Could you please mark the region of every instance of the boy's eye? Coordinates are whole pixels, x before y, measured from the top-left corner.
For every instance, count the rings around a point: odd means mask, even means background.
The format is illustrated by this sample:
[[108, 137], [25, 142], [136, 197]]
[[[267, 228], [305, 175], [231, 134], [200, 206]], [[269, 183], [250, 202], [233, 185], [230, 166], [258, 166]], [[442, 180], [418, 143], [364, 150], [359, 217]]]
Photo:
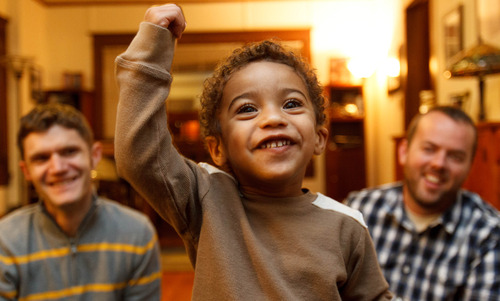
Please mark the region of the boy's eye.
[[257, 109], [254, 105], [247, 103], [245, 104], [242, 105], [242, 106], [238, 108], [237, 113], [238, 114], [252, 113], [257, 111]]
[[296, 99], [288, 99], [283, 106], [284, 109], [291, 109], [304, 106], [303, 105], [302, 102]]

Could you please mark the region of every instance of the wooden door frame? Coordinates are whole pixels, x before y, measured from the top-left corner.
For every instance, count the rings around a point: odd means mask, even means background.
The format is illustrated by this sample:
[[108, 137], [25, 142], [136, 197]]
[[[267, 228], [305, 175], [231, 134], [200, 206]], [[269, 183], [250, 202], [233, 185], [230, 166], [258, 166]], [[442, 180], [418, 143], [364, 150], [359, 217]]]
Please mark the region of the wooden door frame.
[[429, 0], [415, 0], [406, 8], [406, 30], [406, 50], [407, 72], [404, 82], [405, 89], [404, 122], [404, 128], [406, 129], [414, 116], [419, 113], [420, 100], [419, 93], [423, 90], [432, 90], [434, 86], [430, 70], [430, 43]]
[[[0, 185], [8, 185], [9, 180], [8, 165], [8, 142], [7, 109], [7, 68], [6, 64], [0, 64]], [[0, 17], [0, 58], [4, 58], [7, 53], [7, 44], [6, 46], [7, 38], [7, 20]]]

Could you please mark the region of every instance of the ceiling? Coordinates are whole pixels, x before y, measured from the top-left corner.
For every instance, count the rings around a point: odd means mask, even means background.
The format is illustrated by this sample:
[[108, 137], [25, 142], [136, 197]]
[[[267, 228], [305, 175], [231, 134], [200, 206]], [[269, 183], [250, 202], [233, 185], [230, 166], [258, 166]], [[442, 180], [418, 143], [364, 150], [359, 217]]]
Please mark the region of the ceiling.
[[[79, 5], [106, 5], [113, 4], [117, 5], [122, 4], [158, 4], [159, 0], [97, 0], [37, 0], [40, 2], [48, 6], [56, 6]], [[174, 2], [179, 4], [186, 3], [196, 3], [219, 2], [242, 2], [237, 0], [178, 0]], [[268, 0], [252, 0], [255, 1], [270, 1]]]

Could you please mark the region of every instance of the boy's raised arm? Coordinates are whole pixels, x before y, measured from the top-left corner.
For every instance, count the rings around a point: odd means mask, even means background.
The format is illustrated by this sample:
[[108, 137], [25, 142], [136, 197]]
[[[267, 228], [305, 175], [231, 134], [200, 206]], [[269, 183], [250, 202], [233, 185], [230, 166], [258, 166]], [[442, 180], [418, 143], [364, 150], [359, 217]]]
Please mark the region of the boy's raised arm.
[[[116, 78], [119, 89], [119, 97], [115, 133], [115, 157], [117, 170], [120, 176], [126, 180], [160, 212], [169, 212], [184, 211], [176, 208], [164, 208], [173, 204], [167, 204], [166, 200], [185, 200], [189, 198], [188, 192], [180, 198], [171, 187], [186, 187], [185, 191], [189, 191], [190, 181], [185, 174], [186, 167], [182, 157], [173, 146], [171, 137], [168, 130], [165, 102], [169, 94], [172, 78], [170, 71], [174, 54], [175, 39], [181, 35], [185, 28], [185, 20], [180, 7], [170, 4], [161, 6], [156, 6], [148, 9], [136, 35], [126, 51], [118, 56], [115, 61], [116, 69]], [[171, 179], [180, 179], [181, 183], [172, 184], [167, 181]]]

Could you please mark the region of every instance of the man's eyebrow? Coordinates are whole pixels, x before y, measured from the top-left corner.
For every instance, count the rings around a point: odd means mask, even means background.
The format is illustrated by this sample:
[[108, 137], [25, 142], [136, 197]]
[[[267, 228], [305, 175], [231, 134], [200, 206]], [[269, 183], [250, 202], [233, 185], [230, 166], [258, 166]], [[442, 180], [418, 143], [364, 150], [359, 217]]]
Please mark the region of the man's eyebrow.
[[45, 157], [50, 156], [51, 151], [38, 151], [40, 152], [36, 152], [28, 156], [27, 157], [28, 160], [31, 161]]
[[28, 156], [28, 159], [40, 157], [49, 156], [53, 153], [59, 153], [64, 152], [70, 150], [80, 150], [81, 148], [80, 146], [71, 144], [72, 145], [69, 145], [56, 149], [38, 151]]

